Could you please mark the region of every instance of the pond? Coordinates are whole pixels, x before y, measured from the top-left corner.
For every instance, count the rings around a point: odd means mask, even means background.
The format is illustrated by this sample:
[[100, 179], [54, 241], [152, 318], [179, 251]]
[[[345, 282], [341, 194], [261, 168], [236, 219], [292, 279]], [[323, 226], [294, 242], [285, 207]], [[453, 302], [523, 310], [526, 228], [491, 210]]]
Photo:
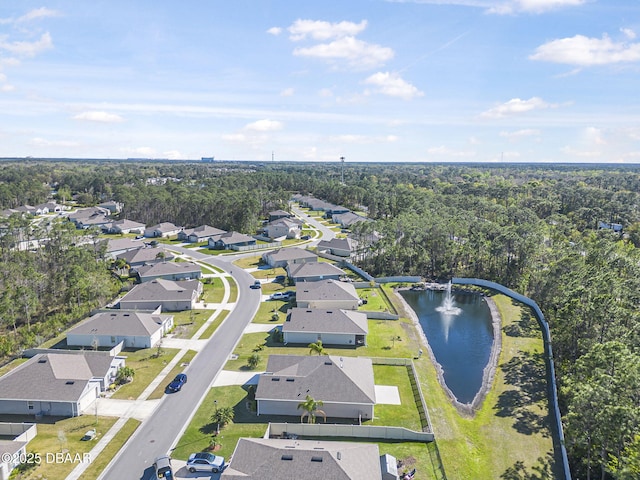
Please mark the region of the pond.
[[422, 290], [408, 290], [400, 292], [410, 307], [414, 310], [436, 360], [442, 366], [444, 381], [460, 403], [471, 403], [482, 385], [483, 371], [489, 360], [493, 341], [493, 333], [491, 313], [487, 303], [481, 295], [468, 293], [453, 295], [453, 306], [447, 311], [441, 311], [446, 297], [446, 291]]

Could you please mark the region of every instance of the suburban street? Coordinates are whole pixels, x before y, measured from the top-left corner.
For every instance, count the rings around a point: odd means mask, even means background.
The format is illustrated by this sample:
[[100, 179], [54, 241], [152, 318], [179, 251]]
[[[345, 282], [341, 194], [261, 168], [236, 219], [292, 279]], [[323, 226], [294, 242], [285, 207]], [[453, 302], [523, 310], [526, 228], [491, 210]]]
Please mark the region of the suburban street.
[[117, 480], [138, 478], [147, 480], [156, 478], [152, 468], [155, 457], [167, 454], [181, 436], [184, 429], [199, 406], [218, 373], [223, 367], [245, 328], [255, 315], [260, 301], [261, 291], [248, 288], [255, 278], [239, 268], [233, 269], [231, 264], [223, 259], [190, 251], [189, 254], [198, 260], [204, 260], [233, 274], [234, 278], [238, 284], [238, 300], [237, 305], [221, 325], [204, 348], [193, 360], [185, 372], [189, 377], [189, 381], [182, 391], [165, 396], [156, 410], [139, 428], [105, 470], [99, 478], [106, 480]]
[[[174, 246], [173, 249], [190, 256], [196, 260], [206, 262], [224, 270], [234, 278], [238, 285], [238, 299], [234, 308], [203, 349], [196, 356], [186, 370], [189, 380], [183, 391], [164, 396], [158, 408], [143, 423], [102, 473], [98, 480], [116, 480], [136, 478], [143, 480], [156, 479], [152, 466], [156, 457], [168, 454], [174, 447], [211, 386], [218, 373], [222, 369], [242, 335], [243, 331], [256, 314], [261, 298], [261, 290], [249, 289], [255, 278], [240, 268], [234, 268], [231, 262], [239, 257], [248, 255], [221, 256], [209, 255], [190, 249]], [[330, 239], [335, 236], [335, 232], [298, 209], [292, 208], [292, 212], [321, 232], [320, 239]]]

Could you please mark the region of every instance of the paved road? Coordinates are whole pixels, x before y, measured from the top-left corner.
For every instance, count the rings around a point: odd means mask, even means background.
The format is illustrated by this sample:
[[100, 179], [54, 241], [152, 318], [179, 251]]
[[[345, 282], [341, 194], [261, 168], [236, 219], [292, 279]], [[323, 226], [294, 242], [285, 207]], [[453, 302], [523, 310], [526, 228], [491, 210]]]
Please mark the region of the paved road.
[[[217, 374], [223, 367], [242, 335], [243, 331], [256, 314], [261, 298], [261, 290], [249, 289], [255, 278], [240, 268], [234, 268], [230, 262], [239, 256], [229, 257], [213, 256], [189, 249], [173, 246], [172, 248], [192, 257], [214, 265], [232, 274], [238, 285], [238, 300], [235, 307], [202, 350], [196, 356], [186, 371], [190, 380], [181, 392], [165, 396], [157, 409], [140, 427], [101, 475], [98, 480], [115, 480], [130, 479], [151, 480], [155, 478], [152, 466], [155, 458], [169, 453], [181, 436], [212, 384]], [[292, 208], [293, 212], [318, 229], [321, 233], [321, 239], [328, 240], [335, 237], [335, 232], [298, 209]]]
[[155, 479], [152, 469], [154, 459], [169, 452], [188, 424], [211, 385], [216, 375], [223, 367], [245, 328], [251, 321], [259, 306], [261, 291], [248, 288], [255, 278], [239, 268], [233, 268], [231, 264], [223, 259], [190, 251], [188, 254], [199, 260], [204, 260], [227, 271], [231, 271], [238, 284], [238, 301], [236, 307], [228, 316], [212, 337], [210, 341], [191, 362], [186, 371], [190, 379], [181, 392], [165, 396], [157, 409], [140, 427], [99, 478], [101, 480]]

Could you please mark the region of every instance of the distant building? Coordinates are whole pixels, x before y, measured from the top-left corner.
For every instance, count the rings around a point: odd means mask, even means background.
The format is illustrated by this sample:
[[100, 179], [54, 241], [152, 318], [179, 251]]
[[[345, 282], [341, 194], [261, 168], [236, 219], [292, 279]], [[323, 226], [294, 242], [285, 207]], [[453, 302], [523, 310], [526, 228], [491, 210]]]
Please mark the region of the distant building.
[[119, 305], [121, 309], [136, 310], [154, 310], [161, 306], [162, 311], [180, 311], [193, 309], [201, 294], [203, 289], [202, 284], [199, 280], [191, 280], [175, 281], [160, 279], [139, 284], [135, 286], [120, 300]]

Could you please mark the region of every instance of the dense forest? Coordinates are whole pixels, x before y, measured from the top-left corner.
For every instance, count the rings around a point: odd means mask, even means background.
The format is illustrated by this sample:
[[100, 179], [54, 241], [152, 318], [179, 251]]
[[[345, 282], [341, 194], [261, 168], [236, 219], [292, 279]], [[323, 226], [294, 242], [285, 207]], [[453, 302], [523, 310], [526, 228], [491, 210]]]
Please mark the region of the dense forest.
[[[54, 193], [60, 202], [72, 199], [84, 206], [112, 199], [124, 203], [123, 217], [149, 224], [167, 220], [189, 228], [205, 223], [227, 230], [253, 233], [267, 211], [286, 206], [293, 193], [309, 194], [365, 214], [373, 221], [356, 224], [351, 234], [365, 245], [357, 255], [359, 265], [374, 275], [413, 274], [440, 281], [456, 276], [477, 277], [499, 282], [537, 301], [551, 326], [567, 446], [575, 478], [631, 479], [640, 477], [640, 292], [640, 166], [587, 165], [346, 164], [342, 173], [340, 164], [270, 163], [213, 163], [39, 162], [34, 160], [3, 165], [0, 175], [0, 209], [42, 202]], [[3, 240], [0, 315], [6, 331], [38, 332], [38, 324], [63, 314], [65, 319], [81, 306], [105, 300], [115, 289], [93, 245], [73, 248], [70, 230], [61, 225], [48, 233], [53, 239], [36, 252], [15, 252]], [[4, 225], [4, 236], [24, 234], [24, 227], [15, 218]], [[622, 232], [600, 227], [600, 222], [621, 224]], [[379, 242], [365, 242], [375, 234]], [[5, 335], [0, 342], [9, 342], [12, 335]]]

